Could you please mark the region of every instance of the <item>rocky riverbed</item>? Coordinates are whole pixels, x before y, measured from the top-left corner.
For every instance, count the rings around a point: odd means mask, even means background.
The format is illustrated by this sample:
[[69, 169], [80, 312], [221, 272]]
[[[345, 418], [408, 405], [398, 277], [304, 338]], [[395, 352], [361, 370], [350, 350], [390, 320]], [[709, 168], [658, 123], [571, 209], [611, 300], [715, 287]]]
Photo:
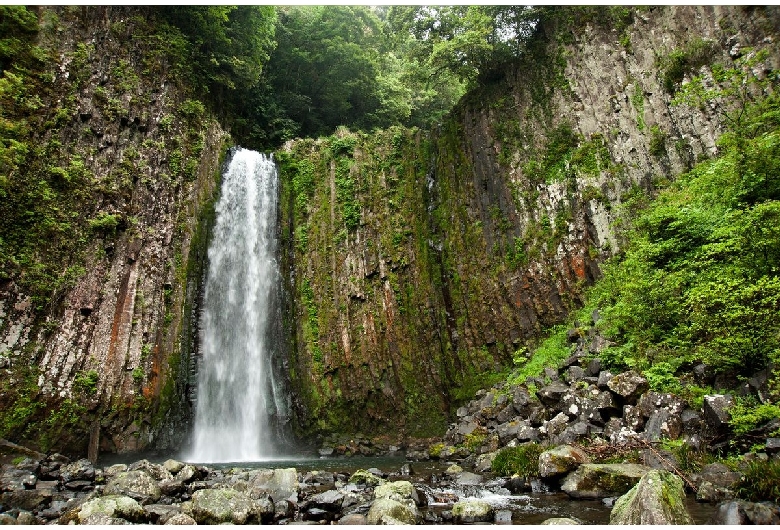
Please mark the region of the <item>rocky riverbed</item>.
[[[542, 453], [538, 460], [541, 478], [503, 477], [466, 471], [453, 463], [439, 473], [417, 473], [414, 467], [423, 465], [410, 461], [391, 471], [372, 468], [347, 473], [317, 470], [298, 471], [294, 468], [267, 469], [239, 467], [218, 469], [171, 460], [159, 464], [145, 460], [105, 467], [95, 466], [85, 459], [70, 461], [62, 455], [28, 455], [3, 465], [0, 475], [0, 524], [293, 524], [393, 524], [494, 523], [499, 524], [582, 523], [595, 524], [616, 521], [616, 507], [629, 504], [629, 512], [669, 523], [748, 522], [780, 523], [780, 512], [775, 505], [730, 501], [719, 504], [697, 504], [691, 497], [685, 498], [683, 482], [673, 474], [634, 464], [587, 464], [582, 450], [575, 446], [560, 446]], [[653, 473], [657, 484], [671, 484], [668, 491], [658, 493], [656, 506], [631, 506], [632, 498], [651, 499], [653, 495], [639, 490], [641, 481], [653, 483]], [[710, 477], [723, 474], [712, 468]], [[667, 504], [676, 507], [676, 513], [669, 512]]]

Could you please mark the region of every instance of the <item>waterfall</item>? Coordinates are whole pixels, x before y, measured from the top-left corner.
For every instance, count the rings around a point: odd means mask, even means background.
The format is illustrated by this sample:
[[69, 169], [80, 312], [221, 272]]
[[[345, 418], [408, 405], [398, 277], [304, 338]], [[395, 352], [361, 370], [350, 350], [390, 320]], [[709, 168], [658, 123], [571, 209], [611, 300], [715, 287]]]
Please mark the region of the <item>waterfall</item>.
[[189, 460], [197, 462], [239, 462], [265, 460], [277, 455], [275, 428], [278, 417], [286, 417], [284, 398], [274, 372], [273, 327], [279, 323], [277, 296], [280, 284], [276, 252], [277, 169], [272, 159], [254, 151], [237, 148], [223, 176], [221, 195], [216, 207], [216, 223], [208, 254], [208, 265], [200, 322], [201, 357], [199, 366], [192, 453]]

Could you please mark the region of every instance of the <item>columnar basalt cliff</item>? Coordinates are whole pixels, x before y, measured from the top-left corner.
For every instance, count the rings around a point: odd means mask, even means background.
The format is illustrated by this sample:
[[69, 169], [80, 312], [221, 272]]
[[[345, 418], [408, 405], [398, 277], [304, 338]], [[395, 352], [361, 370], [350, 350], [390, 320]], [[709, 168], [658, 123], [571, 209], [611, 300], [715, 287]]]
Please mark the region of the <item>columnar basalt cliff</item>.
[[448, 119], [432, 132], [396, 129], [369, 135], [342, 130], [327, 139], [290, 142], [280, 153], [283, 187], [282, 231], [287, 250], [291, 366], [300, 430], [429, 435], [442, 431], [453, 403], [472, 394], [478, 384], [525, 353], [544, 330], [557, 323], [577, 304], [582, 288], [599, 275], [599, 263], [620, 249], [620, 212], [693, 165], [696, 160], [716, 154], [722, 115], [715, 106], [699, 108], [673, 102], [674, 93], [685, 79], [709, 70], [710, 63], [729, 64], [765, 48], [769, 55], [756, 69], [777, 68], [778, 13], [774, 8], [666, 7], [638, 10], [604, 19], [563, 20], [543, 30], [547, 38], [523, 61], [506, 71], [504, 77], [468, 94]]
[[[194, 313], [205, 252], [206, 238], [227, 135], [199, 102], [190, 98], [166, 52], [167, 42], [139, 9], [73, 7], [38, 10], [40, 30], [29, 39], [42, 58], [26, 76], [27, 96], [40, 98], [27, 114], [27, 136], [18, 138], [29, 146], [29, 153], [10, 175], [4, 199], [38, 178], [50, 201], [31, 206], [35, 219], [10, 218], [11, 206], [4, 208], [3, 238], [22, 231], [32, 254], [22, 257], [39, 265], [15, 268], [5, 260], [0, 286], [0, 358], [3, 372], [0, 393], [3, 414], [3, 435], [49, 450], [86, 454], [87, 449], [125, 452], [155, 445], [177, 444], [190, 415], [188, 400]], [[37, 284], [30, 280], [36, 271], [43, 271]]]

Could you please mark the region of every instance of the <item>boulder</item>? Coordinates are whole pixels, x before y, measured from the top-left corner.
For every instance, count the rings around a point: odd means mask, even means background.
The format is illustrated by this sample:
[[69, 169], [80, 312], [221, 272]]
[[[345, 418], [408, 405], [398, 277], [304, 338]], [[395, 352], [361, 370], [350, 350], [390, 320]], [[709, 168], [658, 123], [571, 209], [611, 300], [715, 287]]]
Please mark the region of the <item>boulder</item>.
[[127, 471], [144, 471], [152, 478], [157, 481], [169, 480], [173, 479], [173, 474], [167, 469], [163, 465], [152, 463], [144, 459], [130, 465]]
[[60, 467], [60, 476], [63, 483], [66, 483], [74, 481], [87, 481], [92, 482], [95, 478], [95, 469], [92, 463], [87, 459], [80, 459], [80, 460]]
[[563, 445], [543, 452], [539, 457], [538, 467], [540, 476], [546, 478], [563, 475], [577, 468], [580, 465], [591, 461], [582, 449], [568, 445]]
[[666, 471], [658, 470], [653, 470], [646, 473], [632, 489], [616, 501], [610, 514], [610, 524], [635, 525], [680, 525], [693, 524], [693, 521], [685, 506], [685, 494], [683, 481], [675, 475]]
[[704, 396], [703, 401], [703, 409], [704, 419], [708, 426], [716, 430], [722, 429], [727, 426], [730, 419], [730, 414], [729, 410], [733, 405], [733, 396], [727, 395], [717, 394]]
[[540, 524], [544, 525], [579, 525], [579, 522], [570, 518], [561, 517], [557, 518], [551, 518], [547, 519]]
[[248, 485], [252, 498], [260, 498], [266, 496], [270, 496], [275, 502], [296, 497], [292, 500], [297, 500], [297, 494], [299, 490], [299, 486], [297, 472], [295, 468], [286, 468], [284, 469], [263, 469], [255, 471], [249, 480]]
[[675, 440], [682, 434], [682, 423], [680, 413], [673, 413], [666, 409], [659, 409], [652, 413], [645, 425], [645, 438], [650, 441], [659, 441], [661, 438]]
[[336, 512], [340, 510], [345, 497], [344, 494], [336, 490], [328, 490], [315, 495], [308, 499], [314, 507], [326, 510]]
[[374, 501], [369, 510], [366, 518], [369, 525], [386, 524], [407, 524], [411, 525], [416, 524], [418, 516], [417, 510], [404, 503], [388, 498], [379, 498]]
[[649, 389], [649, 384], [646, 378], [631, 370], [614, 376], [607, 384], [608, 388], [613, 392], [624, 399], [625, 402], [631, 404], [636, 403], [641, 394]]
[[367, 487], [375, 487], [382, 484], [386, 482], [385, 480], [365, 470], [357, 470], [350, 476], [349, 481], [350, 484], [364, 485]]
[[491, 470], [493, 461], [499, 452], [490, 452], [477, 456], [474, 466], [474, 470], [478, 473], [483, 473]]
[[165, 522], [173, 516], [181, 512], [180, 507], [172, 505], [158, 504], [150, 504], [143, 507], [148, 521], [153, 524], [165, 524]]
[[198, 523], [191, 517], [183, 513], [179, 513], [172, 516], [163, 523], [165, 525], [195, 525]]
[[453, 506], [452, 513], [457, 523], [461, 524], [466, 523], [492, 522], [494, 514], [492, 506], [488, 503], [484, 501], [475, 499], [457, 501]]
[[633, 487], [650, 468], [636, 464], [584, 464], [568, 475], [560, 488], [572, 498], [602, 498], [623, 495]]
[[142, 504], [151, 504], [157, 502], [160, 498], [162, 494], [161, 490], [157, 483], [146, 471], [137, 470], [120, 473], [108, 482], [103, 493], [107, 495], [122, 495], [130, 497], [136, 500]]
[[468, 485], [477, 485], [482, 483], [483, 477], [480, 475], [468, 472], [461, 472], [456, 476], [455, 483], [461, 486]]
[[692, 475], [691, 479], [694, 483], [699, 484], [704, 482], [708, 482], [719, 488], [730, 488], [736, 485], [742, 477], [741, 473], [733, 471], [722, 463], [713, 463], [704, 466], [698, 473]]
[[109, 495], [102, 497], [97, 497], [82, 504], [78, 513], [78, 520], [81, 524], [85, 524], [88, 520], [95, 525], [94, 516], [103, 516], [108, 518], [121, 519], [126, 521], [139, 523], [144, 522], [146, 518], [146, 514], [142, 506], [134, 499], [127, 496], [119, 495]]
[[257, 522], [255, 503], [248, 495], [231, 488], [222, 488], [220, 489], [207, 489], [196, 491], [192, 496], [192, 516], [198, 524], [220, 524], [224, 523], [243, 524]]
[[176, 475], [181, 469], [185, 467], [185, 463], [172, 459], [168, 459], [162, 464], [165, 469], [173, 475]]
[[554, 407], [559, 405], [562, 401], [564, 396], [571, 391], [569, 386], [559, 381], [555, 381], [537, 391], [537, 397], [545, 405]]
[[52, 490], [35, 489], [33, 490], [16, 490], [2, 494], [2, 505], [17, 509], [32, 511], [40, 509], [44, 504], [48, 504], [52, 498], [53, 494]]
[[417, 492], [410, 481], [400, 481], [388, 482], [375, 488], [374, 493], [376, 499], [383, 498], [393, 499], [406, 504], [417, 505], [419, 500]]
[[715, 514], [708, 524], [727, 525], [760, 524], [775, 525], [780, 524], [780, 510], [777, 505], [773, 505], [769, 503], [755, 503], [742, 500], [734, 500], [725, 502], [719, 505]]

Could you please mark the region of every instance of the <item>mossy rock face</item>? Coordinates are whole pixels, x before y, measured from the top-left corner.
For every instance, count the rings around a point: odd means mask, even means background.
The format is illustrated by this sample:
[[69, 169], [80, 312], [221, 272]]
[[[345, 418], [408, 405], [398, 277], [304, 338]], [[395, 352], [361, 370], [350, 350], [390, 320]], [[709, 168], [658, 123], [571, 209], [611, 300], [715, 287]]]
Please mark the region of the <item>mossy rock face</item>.
[[475, 500], [463, 500], [455, 503], [452, 510], [453, 515], [458, 523], [466, 523], [487, 522], [492, 521], [494, 513], [491, 505], [485, 501]]
[[78, 514], [78, 519], [80, 523], [84, 523], [89, 520], [92, 521], [95, 517], [100, 516], [115, 519], [123, 519], [130, 522], [142, 522], [145, 516], [144, 508], [134, 499], [127, 496], [119, 495], [109, 495], [93, 499], [83, 504]]
[[678, 477], [666, 471], [657, 470], [647, 472], [632, 489], [617, 500], [610, 514], [610, 524], [641, 525], [685, 525], [694, 523], [685, 506], [685, 495], [683, 481]]
[[637, 484], [644, 474], [650, 471], [649, 467], [636, 464], [583, 464], [578, 469], [567, 476], [561, 488], [565, 492], [572, 498], [602, 498], [624, 494]]

